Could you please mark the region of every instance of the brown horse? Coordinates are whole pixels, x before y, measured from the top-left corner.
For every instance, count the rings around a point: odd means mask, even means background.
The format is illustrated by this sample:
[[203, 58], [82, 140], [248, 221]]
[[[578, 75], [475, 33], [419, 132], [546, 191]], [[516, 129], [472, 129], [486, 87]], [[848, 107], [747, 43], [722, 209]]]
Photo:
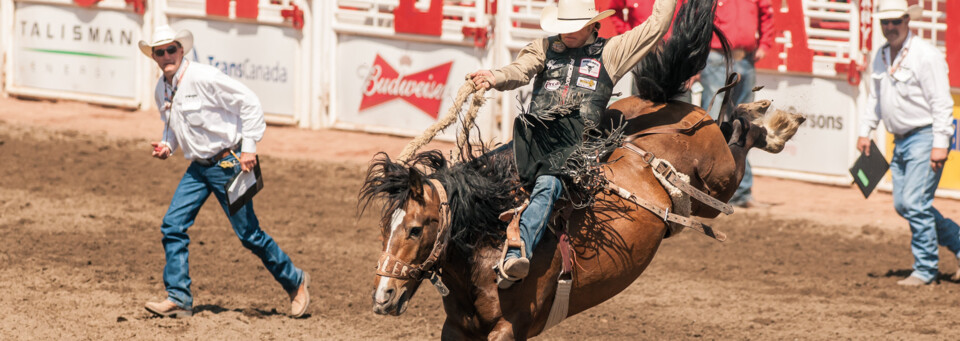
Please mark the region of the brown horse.
[[[498, 261], [505, 236], [506, 224], [498, 219], [498, 214], [519, 205], [519, 187], [511, 144], [476, 157], [468, 155], [459, 163], [451, 166], [439, 151], [422, 152], [406, 162], [395, 162], [382, 152], [373, 160], [360, 195], [365, 207], [375, 199], [383, 199], [381, 218], [382, 251], [374, 284], [373, 309], [378, 314], [401, 315], [424, 279], [429, 279], [441, 290], [446, 317], [441, 335], [444, 340], [479, 339], [501, 340], [522, 339], [538, 335], [545, 329], [556, 289], [562, 262], [556, 236], [546, 233], [534, 253], [528, 277], [505, 290], [498, 290], [493, 266]], [[626, 99], [611, 106], [608, 115], [630, 118], [625, 128], [634, 138], [629, 142], [672, 163], [676, 170], [690, 176], [691, 184], [718, 199], [727, 201], [741, 180], [746, 151], [755, 146], [774, 148], [791, 137], [802, 118], [776, 111], [777, 120], [756, 119], [747, 113], [763, 114], [768, 104], [741, 107], [724, 132], [699, 107], [667, 100], [682, 89], [684, 81], [704, 67], [713, 30], [714, 0], [687, 0], [677, 13], [672, 38], [642, 61], [639, 98]], [[567, 317], [605, 301], [629, 286], [649, 265], [668, 229], [663, 219], [621, 197], [600, 192], [594, 204], [550, 223], [552, 227], [565, 226], [576, 255]], [[608, 156], [603, 172], [606, 179], [638, 195], [661, 210], [674, 204], [644, 158], [621, 147]], [[693, 214], [715, 216], [717, 211], [693, 201]]]
[[[555, 237], [548, 233], [536, 249], [529, 277], [506, 290], [497, 290], [493, 268], [499, 258], [504, 226], [496, 217], [497, 213], [516, 206], [517, 185], [511, 145], [507, 145], [468, 162], [449, 167], [439, 151], [420, 153], [408, 164], [394, 163], [383, 153], [372, 165], [362, 193], [366, 201], [379, 196], [386, 199], [382, 223], [383, 253], [379, 263], [374, 295], [374, 311], [381, 314], [401, 315], [424, 278], [441, 278], [449, 292], [443, 299], [447, 315], [442, 334], [443, 339], [523, 339], [542, 333], [554, 296], [562, 261]], [[649, 264], [666, 232], [666, 226], [662, 219], [617, 196], [600, 193], [594, 206], [573, 212], [566, 223], [578, 270], [574, 272], [568, 317], [611, 298], [630, 285]], [[688, 135], [656, 134], [634, 140], [634, 144], [663, 156], [676, 156], [681, 149], [693, 162], [686, 163], [687, 156], [671, 159], [676, 169], [691, 169], [700, 185], [714, 186], [708, 192], [721, 199], [728, 199], [739, 183], [745, 153], [733, 153], [738, 149], [745, 150], [757, 142], [748, 137], [763, 134], [746, 134], [745, 144], [728, 148], [718, 127], [710, 122]], [[672, 207], [671, 199], [640, 156], [620, 148], [612, 154], [604, 172], [609, 180], [642, 196], [662, 209]], [[692, 117], [705, 114], [700, 108], [669, 102], [651, 113]], [[751, 125], [753, 131], [765, 129]]]

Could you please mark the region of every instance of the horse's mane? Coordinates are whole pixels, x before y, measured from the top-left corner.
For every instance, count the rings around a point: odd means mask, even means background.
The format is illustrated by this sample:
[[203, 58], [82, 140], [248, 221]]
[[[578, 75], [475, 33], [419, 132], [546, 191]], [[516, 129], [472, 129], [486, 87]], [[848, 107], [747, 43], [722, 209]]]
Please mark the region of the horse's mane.
[[730, 45], [724, 34], [714, 26], [714, 16], [716, 9], [716, 0], [685, 0], [675, 15], [670, 38], [659, 44], [649, 53], [641, 59], [639, 76], [636, 80], [639, 98], [662, 103], [686, 91], [686, 81], [704, 69], [711, 49], [711, 41], [714, 34], [718, 37], [729, 69], [730, 62]]
[[399, 163], [390, 159], [386, 153], [378, 153], [371, 164], [360, 192], [361, 213], [375, 199], [385, 200], [381, 213], [381, 224], [388, 224], [392, 213], [408, 200], [416, 200], [423, 204], [422, 194], [417, 191], [427, 179], [438, 179], [447, 192], [451, 216], [451, 242], [462, 250], [467, 251], [483, 245], [496, 246], [503, 242], [506, 224], [498, 220], [499, 213], [518, 205], [519, 184], [511, 145], [507, 144], [491, 151], [482, 146], [480, 156], [465, 156], [463, 162], [450, 167], [440, 151], [434, 150], [419, 153], [405, 163]]

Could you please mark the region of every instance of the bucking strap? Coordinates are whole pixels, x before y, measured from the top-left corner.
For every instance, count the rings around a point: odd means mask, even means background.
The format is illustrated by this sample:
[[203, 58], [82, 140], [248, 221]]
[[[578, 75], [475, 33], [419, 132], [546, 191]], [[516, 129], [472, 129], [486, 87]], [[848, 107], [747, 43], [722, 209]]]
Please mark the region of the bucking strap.
[[698, 201], [720, 211], [725, 214], [731, 215], [734, 211], [732, 206], [717, 199], [692, 186], [688, 182], [684, 181], [674, 172], [672, 168], [655, 158], [652, 153], [647, 152], [633, 144], [625, 142], [624, 147], [640, 156], [646, 163], [650, 164], [654, 171], [659, 173], [671, 184]]
[[611, 182], [608, 182], [606, 188], [608, 192], [616, 194], [625, 199], [649, 211], [660, 218], [665, 222], [672, 222], [700, 232], [719, 241], [726, 241], [726, 234], [713, 228], [694, 219], [670, 213], [669, 209], [662, 209], [650, 202], [635, 195], [629, 191]]

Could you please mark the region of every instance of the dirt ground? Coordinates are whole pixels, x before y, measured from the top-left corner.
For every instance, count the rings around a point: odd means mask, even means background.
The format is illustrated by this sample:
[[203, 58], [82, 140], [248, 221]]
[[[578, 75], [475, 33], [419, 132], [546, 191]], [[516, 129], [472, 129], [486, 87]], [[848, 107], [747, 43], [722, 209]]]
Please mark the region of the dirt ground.
[[[143, 308], [143, 302], [165, 298], [161, 275], [163, 256], [158, 225], [187, 162], [179, 155], [167, 161], [152, 160], [148, 140], [162, 128], [154, 112], [130, 112], [76, 103], [0, 99], [0, 263], [0, 339], [436, 339], [444, 316], [437, 292], [425, 285], [402, 317], [381, 317], [372, 312], [373, 269], [380, 249], [374, 215], [356, 216], [356, 197], [368, 159], [380, 149], [395, 155], [409, 139], [338, 131], [313, 131], [271, 126], [260, 148], [266, 187], [255, 201], [263, 227], [293, 259], [296, 265], [311, 273], [313, 301], [307, 318], [290, 319], [286, 295], [254, 256], [241, 246], [220, 209], [208, 202], [191, 229], [191, 264], [196, 316], [183, 320], [152, 318]], [[894, 282], [910, 272], [909, 229], [893, 211], [889, 193], [879, 193], [864, 201], [857, 190], [758, 177], [754, 195], [772, 207], [740, 211], [711, 222], [731, 237], [723, 244], [688, 231], [664, 242], [650, 267], [629, 289], [603, 304], [571, 318], [544, 334], [542, 339], [883, 339], [934, 340], [955, 339], [960, 329], [960, 284], [942, 280], [940, 284], [919, 288], [899, 288]], [[960, 217], [960, 202], [938, 198], [936, 205], [947, 217]], [[958, 263], [943, 249], [941, 271], [953, 274]]]

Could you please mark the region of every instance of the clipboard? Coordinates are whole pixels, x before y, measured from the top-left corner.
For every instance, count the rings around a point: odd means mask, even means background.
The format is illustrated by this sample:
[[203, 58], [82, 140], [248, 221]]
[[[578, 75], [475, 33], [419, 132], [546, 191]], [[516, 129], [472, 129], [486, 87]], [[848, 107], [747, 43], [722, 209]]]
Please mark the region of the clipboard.
[[241, 171], [234, 175], [224, 186], [227, 197], [230, 216], [232, 216], [251, 200], [263, 187], [262, 176], [259, 159], [257, 155], [257, 163], [252, 171], [245, 172]]
[[849, 171], [853, 178], [855, 183], [861, 191], [865, 198], [867, 199], [889, 168], [889, 165], [885, 158], [874, 141], [871, 139], [870, 148], [870, 157], [861, 154]]

